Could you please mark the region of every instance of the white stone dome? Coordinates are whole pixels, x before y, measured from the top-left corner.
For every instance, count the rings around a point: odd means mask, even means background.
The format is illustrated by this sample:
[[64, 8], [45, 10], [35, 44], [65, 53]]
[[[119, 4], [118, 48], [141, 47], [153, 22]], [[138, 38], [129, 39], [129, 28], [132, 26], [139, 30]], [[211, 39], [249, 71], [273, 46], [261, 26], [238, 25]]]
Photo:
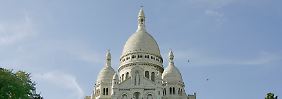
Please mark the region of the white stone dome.
[[175, 67], [173, 60], [174, 57], [172, 51], [170, 51], [169, 56], [169, 64], [165, 70], [164, 71], [162, 75], [162, 79], [167, 82], [170, 83], [177, 82], [181, 82], [182, 84], [183, 80], [181, 74], [177, 67]]
[[112, 79], [115, 73], [115, 72], [113, 68], [109, 66], [105, 66], [99, 73], [97, 79], [96, 83], [97, 81], [97, 83], [100, 82], [111, 82]]
[[130, 37], [125, 44], [124, 47], [122, 54], [123, 55], [127, 55], [128, 53], [139, 52], [143, 52], [152, 54], [157, 56], [161, 56], [160, 53], [159, 47], [157, 43], [153, 37], [148, 33], [144, 30], [139, 30], [141, 31], [138, 31], [132, 35]]
[[136, 32], [132, 35], [129, 38], [125, 44], [123, 49], [122, 56], [130, 53], [139, 52], [143, 52], [158, 56], [161, 56], [160, 53], [159, 47], [157, 43], [153, 37], [146, 31], [145, 26], [145, 17], [143, 9], [142, 8], [139, 12], [138, 19], [138, 28]]
[[115, 71], [111, 66], [111, 55], [109, 51], [108, 51], [106, 55], [106, 64], [105, 65], [99, 73], [97, 79], [96, 83], [107, 82], [111, 82], [113, 77], [115, 73]]
[[174, 82], [175, 81], [180, 82], [184, 81], [182, 79], [182, 77], [178, 69], [179, 68], [177, 68], [174, 66], [169, 65], [164, 71], [162, 77], [164, 81], [169, 82]]

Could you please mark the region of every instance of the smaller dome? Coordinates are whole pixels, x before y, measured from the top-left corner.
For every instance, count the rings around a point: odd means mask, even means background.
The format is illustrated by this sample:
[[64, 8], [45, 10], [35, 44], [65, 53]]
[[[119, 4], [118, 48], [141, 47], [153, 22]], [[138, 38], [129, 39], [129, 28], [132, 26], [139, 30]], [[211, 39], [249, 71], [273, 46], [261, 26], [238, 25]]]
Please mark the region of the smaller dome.
[[181, 74], [178, 69], [178, 68], [174, 66], [174, 64], [173, 60], [174, 56], [172, 51], [170, 51], [169, 56], [169, 64], [165, 70], [164, 71], [162, 75], [162, 79], [167, 82], [172, 83], [177, 82], [175, 83], [179, 82], [183, 82], [183, 80]]
[[105, 66], [100, 72], [98, 75], [96, 83], [97, 81], [97, 83], [100, 82], [111, 82], [113, 77], [115, 73], [115, 70], [110, 66]]
[[111, 66], [111, 55], [109, 51], [107, 51], [106, 58], [106, 63], [104, 67], [105, 68], [101, 68], [103, 69], [99, 72], [96, 83], [107, 82], [111, 82], [113, 77], [115, 73], [115, 71]]

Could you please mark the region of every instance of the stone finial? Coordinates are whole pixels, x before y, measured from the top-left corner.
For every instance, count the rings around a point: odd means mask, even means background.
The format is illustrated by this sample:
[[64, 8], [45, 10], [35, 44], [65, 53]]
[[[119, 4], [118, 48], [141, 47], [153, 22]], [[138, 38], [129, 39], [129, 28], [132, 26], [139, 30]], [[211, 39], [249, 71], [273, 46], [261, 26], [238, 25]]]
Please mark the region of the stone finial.
[[174, 58], [173, 51], [171, 49], [168, 56], [169, 58], [169, 62], [172, 63]]
[[137, 31], [144, 30], [145, 30], [145, 16], [143, 8], [141, 6], [141, 8], [138, 15], [138, 27]]
[[110, 50], [107, 50], [106, 57], [106, 66], [111, 66], [111, 55]]

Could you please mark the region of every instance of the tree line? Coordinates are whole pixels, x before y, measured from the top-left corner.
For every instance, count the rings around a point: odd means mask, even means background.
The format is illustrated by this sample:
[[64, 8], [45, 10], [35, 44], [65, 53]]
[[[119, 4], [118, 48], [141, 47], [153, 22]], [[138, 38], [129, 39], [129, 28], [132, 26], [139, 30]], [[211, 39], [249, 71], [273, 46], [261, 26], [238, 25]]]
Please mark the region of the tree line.
[[36, 86], [35, 88], [36, 83], [33, 81], [31, 79], [30, 73], [28, 73], [24, 71], [19, 71], [13, 72], [13, 70], [6, 69], [4, 68], [0, 68], [0, 99], [43, 99], [43, 98], [40, 94], [36, 93]]

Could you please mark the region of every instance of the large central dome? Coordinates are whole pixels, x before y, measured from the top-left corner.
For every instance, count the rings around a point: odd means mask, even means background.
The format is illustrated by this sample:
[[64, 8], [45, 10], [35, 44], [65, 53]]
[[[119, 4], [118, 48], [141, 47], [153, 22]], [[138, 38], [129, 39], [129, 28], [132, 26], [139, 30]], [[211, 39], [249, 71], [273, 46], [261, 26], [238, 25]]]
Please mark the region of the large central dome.
[[126, 55], [130, 53], [137, 52], [143, 52], [151, 54], [158, 56], [160, 56], [160, 51], [157, 43], [152, 36], [145, 31], [138, 31], [131, 36], [130, 37], [125, 44], [124, 47], [122, 54], [122, 55]]
[[122, 56], [132, 53], [137, 52], [143, 52], [154, 55], [161, 57], [159, 47], [157, 43], [153, 37], [146, 31], [145, 26], [145, 18], [143, 9], [141, 9], [138, 16], [138, 28], [136, 32], [132, 35], [130, 37], [125, 44], [124, 47], [122, 54]]

